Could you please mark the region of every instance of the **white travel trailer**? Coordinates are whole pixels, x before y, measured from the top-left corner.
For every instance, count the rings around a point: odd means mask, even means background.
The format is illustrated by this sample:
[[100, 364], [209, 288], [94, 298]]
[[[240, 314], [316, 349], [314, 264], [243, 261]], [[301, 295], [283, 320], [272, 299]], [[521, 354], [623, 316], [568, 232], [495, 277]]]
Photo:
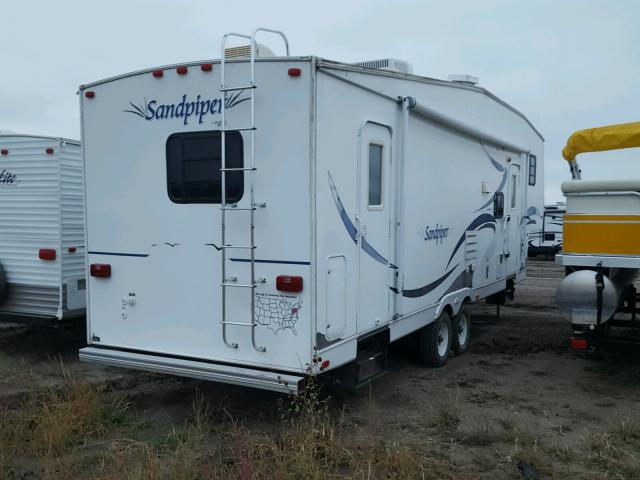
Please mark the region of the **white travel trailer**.
[[62, 138], [4, 133], [0, 135], [0, 314], [61, 320], [84, 314], [86, 302], [86, 290], [84, 236], [84, 220], [81, 147], [79, 142]]
[[541, 222], [536, 218], [529, 219], [527, 223], [529, 228], [528, 235], [528, 252], [530, 258], [539, 255], [553, 256], [562, 249], [562, 233], [563, 219], [566, 209], [566, 204], [560, 202], [553, 205], [545, 205], [544, 212]]
[[388, 344], [417, 331], [420, 360], [431, 365], [443, 365], [451, 349], [460, 354], [468, 347], [470, 321], [465, 304], [487, 298], [502, 302], [525, 275], [527, 217], [542, 213], [543, 139], [523, 115], [465, 77], [465, 82], [441, 81], [405, 73], [386, 69], [388, 60], [353, 65], [287, 54], [278, 58], [247, 36], [254, 48], [247, 48], [248, 55], [149, 69], [96, 82], [80, 88], [85, 169], [88, 254], [88, 346], [79, 353], [83, 360], [291, 392], [302, 390], [305, 376], [318, 374], [358, 385], [384, 371]]

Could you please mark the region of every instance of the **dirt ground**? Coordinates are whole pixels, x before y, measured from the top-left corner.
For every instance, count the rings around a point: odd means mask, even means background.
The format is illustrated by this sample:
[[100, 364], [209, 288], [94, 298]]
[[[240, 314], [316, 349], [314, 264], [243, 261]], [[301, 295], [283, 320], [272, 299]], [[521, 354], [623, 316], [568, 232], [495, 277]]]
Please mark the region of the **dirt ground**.
[[[515, 300], [496, 317], [494, 306], [474, 305], [472, 346], [467, 354], [450, 360], [443, 369], [424, 368], [413, 361], [402, 342], [391, 350], [388, 373], [354, 395], [333, 392], [329, 409], [365, 442], [412, 448], [445, 464], [455, 478], [509, 479], [522, 478], [516, 464], [533, 467], [541, 478], [640, 478], [640, 371], [634, 358], [595, 360], [578, 357], [567, 348], [571, 329], [555, 307], [554, 294], [563, 272], [551, 261], [531, 261], [527, 280], [517, 287]], [[192, 414], [196, 392], [249, 430], [276, 435], [283, 396], [263, 391], [78, 363], [77, 352], [86, 338], [81, 326], [27, 329], [7, 324], [0, 329], [0, 414], [20, 409], [32, 393], [62, 383], [61, 365], [72, 375], [111, 395], [125, 395], [129, 413], [139, 421], [138, 435], [146, 439], [159, 438], [172, 428], [180, 428]], [[38, 469], [28, 462], [16, 462], [6, 474], [7, 478], [38, 478]]]

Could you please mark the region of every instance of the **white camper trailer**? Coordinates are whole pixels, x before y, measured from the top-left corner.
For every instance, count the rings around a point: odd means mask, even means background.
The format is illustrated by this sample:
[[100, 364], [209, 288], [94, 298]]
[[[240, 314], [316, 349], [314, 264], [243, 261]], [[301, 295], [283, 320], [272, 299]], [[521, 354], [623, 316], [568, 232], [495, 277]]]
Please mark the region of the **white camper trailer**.
[[529, 257], [534, 257], [538, 255], [555, 256], [562, 248], [562, 233], [563, 219], [566, 209], [566, 204], [559, 202], [556, 204], [544, 206], [544, 213], [540, 222], [537, 218], [532, 218], [528, 220], [527, 224], [529, 228], [528, 235], [528, 251]]
[[327, 374], [358, 385], [385, 370], [387, 344], [418, 331], [420, 357], [426, 364], [443, 365], [451, 349], [462, 354], [468, 345], [470, 323], [466, 303], [488, 298], [502, 302], [525, 275], [527, 218], [542, 211], [543, 139], [523, 115], [479, 86], [468, 83], [436, 80], [396, 71], [385, 60], [354, 65], [296, 56], [258, 56], [254, 35], [247, 55], [142, 70], [80, 87], [87, 199], [86, 204], [89, 276], [88, 346], [79, 352], [82, 360], [291, 392], [302, 390], [305, 375]]
[[77, 141], [62, 138], [0, 133], [0, 314], [61, 320], [84, 314], [86, 301], [83, 194], [81, 146]]

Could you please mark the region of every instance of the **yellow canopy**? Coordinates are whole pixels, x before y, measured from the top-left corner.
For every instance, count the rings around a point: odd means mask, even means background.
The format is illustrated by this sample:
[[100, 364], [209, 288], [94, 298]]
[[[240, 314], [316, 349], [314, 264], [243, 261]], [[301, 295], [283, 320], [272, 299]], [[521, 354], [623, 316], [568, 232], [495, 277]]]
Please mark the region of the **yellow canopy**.
[[640, 122], [634, 122], [632, 123], [620, 124], [596, 128], [587, 129], [578, 131], [572, 134], [562, 152], [564, 158], [568, 161], [573, 161], [578, 154], [589, 152], [612, 150], [636, 147], [640, 147]]

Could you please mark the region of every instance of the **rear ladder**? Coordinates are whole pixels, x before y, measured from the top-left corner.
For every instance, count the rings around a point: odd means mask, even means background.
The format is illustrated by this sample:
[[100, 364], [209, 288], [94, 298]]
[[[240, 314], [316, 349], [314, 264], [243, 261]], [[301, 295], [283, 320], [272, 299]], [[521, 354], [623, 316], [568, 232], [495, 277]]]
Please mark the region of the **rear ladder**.
[[[255, 252], [256, 248], [254, 230], [256, 209], [266, 207], [266, 203], [255, 202], [254, 179], [256, 170], [255, 163], [255, 142], [256, 136], [255, 113], [255, 93], [257, 86], [255, 82], [256, 35], [260, 32], [272, 33], [278, 35], [283, 39], [286, 49], [286, 55], [289, 56], [289, 45], [286, 36], [280, 31], [263, 28], [258, 28], [250, 35], [228, 33], [223, 36], [221, 44], [221, 82], [220, 89], [222, 101], [221, 116], [221, 223], [221, 250], [222, 260], [221, 264], [222, 312], [221, 322], [223, 342], [230, 348], [238, 348], [238, 343], [230, 342], [227, 338], [226, 325], [242, 326], [251, 328], [251, 342], [254, 349], [259, 352], [266, 352], [266, 347], [257, 345], [255, 338], [255, 329], [257, 325], [255, 318], [255, 291], [258, 283], [264, 283], [266, 279], [255, 279]], [[225, 84], [226, 44], [229, 38], [240, 38], [250, 40], [250, 83], [242, 85], [230, 86]], [[244, 90], [250, 90], [250, 125], [239, 128], [228, 128], [225, 119], [225, 112], [229, 92], [237, 92]], [[243, 131], [249, 134], [250, 146], [249, 166], [238, 168], [226, 168], [226, 135], [227, 131]], [[227, 288], [237, 288], [248, 289], [250, 293], [250, 322], [231, 321], [227, 319]], [[226, 212], [248, 211], [250, 240], [248, 245], [238, 245], [227, 243], [226, 226]], [[250, 195], [248, 207], [241, 208], [235, 203], [227, 203], [226, 194], [226, 176], [227, 172], [243, 172], [248, 174], [248, 179]], [[250, 255], [250, 280], [241, 283], [237, 277], [227, 277], [227, 264], [228, 259], [227, 250], [248, 250]]]

